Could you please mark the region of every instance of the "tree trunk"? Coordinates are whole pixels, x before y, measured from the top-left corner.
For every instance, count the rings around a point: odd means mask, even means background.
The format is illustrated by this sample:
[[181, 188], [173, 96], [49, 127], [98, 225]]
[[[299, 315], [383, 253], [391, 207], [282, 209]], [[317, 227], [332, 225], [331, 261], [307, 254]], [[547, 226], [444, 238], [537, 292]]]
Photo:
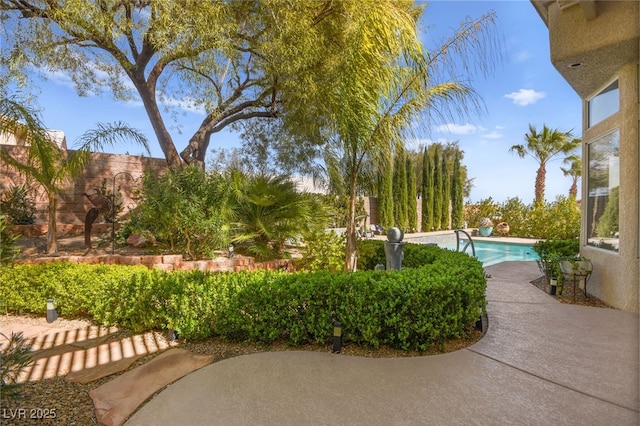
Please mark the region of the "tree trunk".
[[211, 117], [207, 116], [199, 128], [190, 139], [187, 146], [180, 154], [181, 158], [188, 164], [194, 164], [203, 169], [205, 168], [205, 164], [206, 152], [208, 148], [211, 134], [210, 130], [208, 130], [211, 125]]
[[537, 171], [536, 175], [535, 188], [535, 200], [536, 204], [540, 203], [544, 201], [545, 186], [546, 172], [546, 168], [545, 164], [541, 164]]
[[573, 179], [573, 181], [569, 191], [569, 197], [575, 199], [577, 198], [577, 191], [578, 193], [577, 186], [577, 179]]
[[355, 272], [357, 265], [357, 249], [356, 222], [355, 218], [357, 197], [356, 190], [356, 180], [355, 173], [350, 173], [349, 192], [349, 199], [348, 214], [346, 236], [346, 246], [345, 250], [346, 254], [345, 263], [345, 270], [348, 271]]
[[153, 128], [159, 144], [165, 156], [166, 161], [170, 167], [182, 167], [182, 162], [180, 156], [176, 149], [171, 136], [167, 130], [157, 104], [153, 91], [147, 85], [143, 78], [139, 80], [136, 76], [130, 76], [140, 95], [151, 124]]
[[57, 253], [57, 234], [56, 221], [57, 199], [56, 194], [52, 191], [48, 190], [47, 192], [49, 201], [48, 206], [48, 218], [47, 241], [47, 254], [53, 254]]

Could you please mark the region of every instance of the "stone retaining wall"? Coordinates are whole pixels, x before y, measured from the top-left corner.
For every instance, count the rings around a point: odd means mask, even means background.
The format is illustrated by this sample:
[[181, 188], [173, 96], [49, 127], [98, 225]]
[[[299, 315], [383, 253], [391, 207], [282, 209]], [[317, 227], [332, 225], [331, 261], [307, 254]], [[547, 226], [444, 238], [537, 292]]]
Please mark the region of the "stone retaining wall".
[[203, 271], [220, 272], [234, 272], [246, 270], [257, 270], [261, 269], [295, 271], [295, 260], [287, 259], [262, 262], [256, 262], [254, 258], [241, 256], [237, 256], [231, 259], [227, 258], [220, 258], [207, 260], [185, 261], [182, 255], [147, 255], [127, 256], [115, 255], [79, 256], [69, 256], [41, 257], [18, 262], [24, 264], [37, 264], [66, 261], [76, 263], [119, 265], [143, 265], [149, 268], [157, 268], [168, 271], [191, 270], [195, 269]]

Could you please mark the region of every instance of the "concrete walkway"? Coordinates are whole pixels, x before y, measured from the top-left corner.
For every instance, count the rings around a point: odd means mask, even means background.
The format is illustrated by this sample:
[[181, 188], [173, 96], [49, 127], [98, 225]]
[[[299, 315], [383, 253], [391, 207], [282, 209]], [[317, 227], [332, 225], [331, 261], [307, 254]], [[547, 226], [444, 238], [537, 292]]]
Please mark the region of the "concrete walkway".
[[417, 358], [378, 359], [309, 352], [278, 352], [241, 356], [209, 365], [173, 383], [144, 406], [126, 422], [127, 426], [152, 425], [323, 425], [327, 424], [370, 425], [463, 424], [498, 425], [512, 424], [543, 425], [636, 425], [640, 424], [639, 389], [639, 315], [617, 310], [562, 304], [528, 283], [540, 275], [535, 262], [505, 262], [485, 268], [490, 277], [487, 291], [489, 328], [484, 338], [475, 345], [453, 353]]

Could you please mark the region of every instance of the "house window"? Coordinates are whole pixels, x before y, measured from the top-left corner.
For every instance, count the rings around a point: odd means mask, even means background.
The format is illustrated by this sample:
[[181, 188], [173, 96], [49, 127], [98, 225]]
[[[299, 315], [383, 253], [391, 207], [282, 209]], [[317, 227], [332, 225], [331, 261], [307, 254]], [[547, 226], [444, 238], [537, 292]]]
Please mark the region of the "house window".
[[619, 251], [619, 187], [620, 183], [619, 142], [619, 129], [590, 142], [588, 147], [587, 192], [588, 196], [587, 203], [587, 244], [593, 246], [614, 251]]
[[588, 126], [591, 127], [617, 112], [619, 109], [619, 93], [618, 80], [616, 80], [588, 101]]

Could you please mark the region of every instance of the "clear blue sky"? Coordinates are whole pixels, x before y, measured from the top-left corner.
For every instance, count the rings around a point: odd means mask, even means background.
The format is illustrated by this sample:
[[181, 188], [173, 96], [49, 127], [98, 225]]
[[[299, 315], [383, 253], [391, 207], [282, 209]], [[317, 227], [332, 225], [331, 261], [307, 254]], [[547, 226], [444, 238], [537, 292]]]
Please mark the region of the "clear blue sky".
[[[457, 141], [465, 153], [464, 160], [474, 184], [470, 199], [474, 201], [490, 197], [499, 202], [516, 196], [528, 204], [534, 199], [533, 190], [537, 163], [530, 158], [521, 159], [508, 151], [512, 145], [522, 143], [530, 123], [540, 130], [543, 124], [564, 131], [573, 130], [575, 137], [581, 137], [581, 104], [579, 98], [551, 64], [547, 29], [531, 4], [528, 0], [510, 1], [433, 1], [428, 3], [425, 14], [425, 44], [431, 47], [433, 42], [454, 31], [466, 17], [478, 18], [492, 10], [496, 12], [498, 31], [504, 41], [503, 61], [489, 77], [476, 76], [472, 84], [486, 104], [487, 112], [468, 120], [457, 120], [432, 128], [430, 139], [422, 142], [442, 141]], [[78, 97], [66, 76], [56, 75], [41, 86], [38, 104], [43, 109], [42, 118], [47, 127], [64, 131], [70, 148], [80, 135], [100, 122], [124, 121], [146, 133], [151, 143], [153, 156], [163, 157], [143, 108], [140, 102], [124, 103], [113, 101], [107, 94], [100, 97]], [[550, 162], [547, 170], [546, 199], [552, 200], [559, 194], [567, 195], [571, 182], [570, 178], [564, 177], [560, 169], [561, 160]], [[193, 112], [186, 111], [178, 120], [183, 129], [181, 134], [174, 122], [171, 131], [178, 149], [181, 150], [203, 116]], [[238, 138], [231, 132], [214, 135], [210, 147], [228, 147], [239, 146]], [[138, 146], [114, 148], [119, 153], [141, 154], [143, 149]]]

